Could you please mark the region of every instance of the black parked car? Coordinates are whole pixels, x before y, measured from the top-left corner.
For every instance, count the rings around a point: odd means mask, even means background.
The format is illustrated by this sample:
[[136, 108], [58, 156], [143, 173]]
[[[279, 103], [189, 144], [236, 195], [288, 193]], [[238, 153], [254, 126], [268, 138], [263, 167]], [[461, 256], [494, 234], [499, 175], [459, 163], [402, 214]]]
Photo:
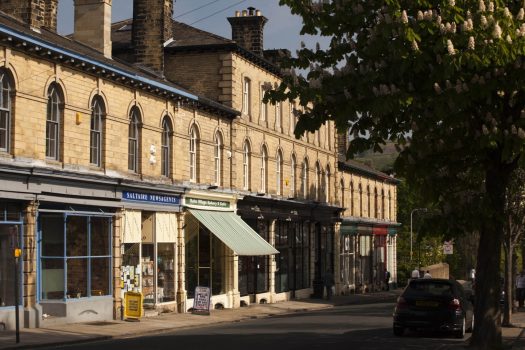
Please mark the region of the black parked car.
[[393, 331], [396, 336], [402, 336], [406, 328], [417, 330], [423, 329], [453, 332], [454, 336], [458, 338], [463, 338], [466, 331], [472, 331], [474, 322], [472, 299], [467, 296], [462, 286], [456, 280], [426, 278], [409, 280], [409, 283], [399, 298], [393, 314]]

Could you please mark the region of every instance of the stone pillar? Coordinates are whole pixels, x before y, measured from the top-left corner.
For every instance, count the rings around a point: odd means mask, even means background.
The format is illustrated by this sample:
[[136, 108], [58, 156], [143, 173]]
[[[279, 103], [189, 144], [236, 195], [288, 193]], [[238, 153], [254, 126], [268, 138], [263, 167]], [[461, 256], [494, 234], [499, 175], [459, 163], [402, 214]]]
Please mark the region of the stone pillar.
[[122, 284], [121, 276], [122, 256], [122, 234], [123, 226], [124, 210], [120, 210], [114, 218], [113, 221], [113, 235], [112, 239], [113, 243], [112, 247], [113, 259], [113, 270], [112, 270], [114, 311], [113, 309], [114, 319], [123, 319], [124, 301], [122, 297], [122, 292], [121, 288]]
[[[269, 302], [274, 303], [276, 298], [275, 283], [276, 277], [275, 279], [276, 271], [276, 255], [274, 254], [269, 256], [269, 286], [270, 298]], [[269, 243], [275, 248], [275, 229], [277, 220], [275, 219], [271, 221], [269, 232]]]
[[247, 50], [252, 52], [257, 55], [262, 57], [264, 48], [263, 41], [263, 32], [264, 26], [268, 20], [266, 17], [262, 16], [260, 11], [250, 6], [247, 10], [240, 11], [236, 11], [235, 17], [228, 17], [227, 19], [231, 25], [232, 29], [232, 40]]
[[36, 225], [38, 206], [37, 202], [33, 201], [28, 204], [24, 213], [24, 218], [23, 247], [24, 247], [22, 264], [23, 270], [23, 302], [24, 312], [23, 323], [23, 327], [28, 328], [39, 328], [42, 315], [42, 310], [37, 301], [37, 248], [37, 238]]
[[164, 67], [164, 45], [168, 40], [173, 38], [172, 26], [173, 6], [173, 0], [134, 0], [133, 5], [133, 16], [132, 43], [135, 53], [136, 64], [151, 69], [157, 73], [163, 75]]
[[341, 265], [340, 261], [341, 251], [341, 235], [340, 233], [341, 223], [337, 221], [334, 225], [334, 269], [335, 291], [335, 295], [341, 294]]
[[112, 0], [75, 0], [74, 5], [74, 39], [103, 53], [106, 57], [111, 58], [112, 47], [111, 36], [111, 16]]

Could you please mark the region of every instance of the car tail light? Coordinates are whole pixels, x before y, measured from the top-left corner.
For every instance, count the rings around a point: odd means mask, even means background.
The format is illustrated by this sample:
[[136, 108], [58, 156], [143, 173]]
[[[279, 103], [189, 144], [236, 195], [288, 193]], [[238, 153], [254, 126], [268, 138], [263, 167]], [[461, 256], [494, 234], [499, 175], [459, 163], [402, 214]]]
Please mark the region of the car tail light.
[[407, 302], [403, 297], [399, 297], [397, 300], [397, 304], [396, 307], [397, 309], [401, 309], [408, 308], [408, 306], [409, 306]]
[[448, 306], [450, 310], [460, 310], [461, 308], [460, 300], [455, 298], [451, 300]]

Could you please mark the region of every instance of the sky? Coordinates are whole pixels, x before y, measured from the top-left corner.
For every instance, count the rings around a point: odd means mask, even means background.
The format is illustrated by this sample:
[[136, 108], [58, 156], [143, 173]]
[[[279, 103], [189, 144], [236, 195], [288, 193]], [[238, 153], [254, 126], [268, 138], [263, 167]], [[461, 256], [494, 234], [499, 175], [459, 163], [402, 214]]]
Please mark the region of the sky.
[[[264, 49], [288, 48], [293, 54], [300, 48], [301, 41], [305, 42], [307, 46], [314, 47], [317, 41], [327, 41], [312, 37], [301, 37], [299, 34], [302, 22], [300, 17], [292, 15], [288, 7], [279, 5], [279, 0], [175, 0], [174, 5], [174, 18], [179, 21], [209, 32], [231, 39], [231, 27], [226, 18], [234, 16], [235, 11], [246, 9], [250, 6], [260, 10], [268, 20], [265, 26], [264, 35]], [[59, 0], [58, 19], [58, 33], [63, 34], [69, 34], [73, 32], [73, 0]], [[118, 21], [132, 17], [132, 0], [112, 0], [112, 22]]]

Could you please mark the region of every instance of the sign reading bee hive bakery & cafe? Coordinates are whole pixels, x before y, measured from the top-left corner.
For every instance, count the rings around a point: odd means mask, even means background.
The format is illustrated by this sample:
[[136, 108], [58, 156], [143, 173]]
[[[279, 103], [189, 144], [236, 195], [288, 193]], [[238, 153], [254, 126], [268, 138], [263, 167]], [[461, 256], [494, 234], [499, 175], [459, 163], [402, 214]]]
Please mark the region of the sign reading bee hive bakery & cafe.
[[205, 199], [192, 197], [185, 197], [184, 201], [185, 201], [184, 205], [191, 207], [200, 207], [215, 208], [228, 209], [232, 206], [231, 205], [229, 201], [225, 201], [209, 199]]

